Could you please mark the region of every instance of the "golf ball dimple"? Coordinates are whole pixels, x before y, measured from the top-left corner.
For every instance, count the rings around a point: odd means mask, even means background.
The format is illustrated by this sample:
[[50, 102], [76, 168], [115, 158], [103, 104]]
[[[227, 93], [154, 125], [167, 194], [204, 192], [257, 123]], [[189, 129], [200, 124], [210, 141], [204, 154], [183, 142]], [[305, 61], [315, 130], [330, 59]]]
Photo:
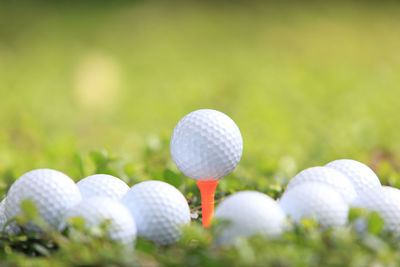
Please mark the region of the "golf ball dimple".
[[228, 225], [223, 228], [220, 235], [217, 239], [216, 243], [229, 243], [240, 237], [250, 237], [259, 234], [265, 236], [275, 236], [280, 234], [284, 231], [286, 224], [286, 215], [275, 200], [262, 193], [253, 191], [242, 191], [229, 196], [220, 203], [216, 209], [215, 214], [215, 218], [228, 221]]
[[308, 182], [299, 185], [285, 192], [281, 198], [279, 204], [286, 214], [290, 216], [292, 220], [298, 223], [304, 218], [314, 217], [320, 224], [324, 228], [328, 227], [341, 226], [347, 223], [349, 208], [348, 204], [337, 191], [330, 186], [322, 183], [314, 182]]
[[[38, 214], [49, 226], [57, 229], [60, 222], [60, 219], [67, 210], [81, 201], [81, 195], [79, 190], [73, 180], [66, 175], [58, 171], [49, 169], [38, 169], [26, 173], [17, 179], [12, 185], [6, 197], [6, 215], [9, 220], [21, 214], [21, 203], [26, 200], [33, 202], [37, 208]], [[26, 231], [39, 231], [38, 227], [31, 223], [29, 223], [23, 226]]]
[[132, 214], [136, 223], [138, 231], [138, 236], [151, 240], [160, 245], [166, 245], [178, 241], [181, 235], [181, 227], [190, 223], [190, 210], [187, 202], [182, 193], [170, 184], [160, 181], [145, 181], [135, 185], [122, 197], [121, 202], [128, 208]]
[[382, 187], [379, 179], [373, 171], [366, 165], [360, 162], [354, 160], [348, 159], [340, 159], [331, 162], [324, 166], [335, 169], [343, 173], [350, 181], [353, 184], [354, 188], [358, 194], [362, 194], [362, 190], [363, 191], [369, 188], [373, 188]]
[[290, 180], [287, 186], [286, 190], [290, 190], [299, 185], [304, 183], [311, 182], [320, 182], [329, 185], [342, 195], [343, 198], [349, 203], [353, 202], [357, 195], [355, 190], [352, 184], [346, 176], [340, 172], [334, 169], [326, 167], [312, 167], [302, 171]]
[[170, 145], [170, 149], [173, 160], [181, 172], [187, 176], [195, 180], [217, 180], [226, 176], [234, 170], [241, 158], [243, 147], [243, 140], [239, 129], [233, 120], [223, 113], [215, 110], [207, 109], [199, 109], [188, 114], [177, 123], [172, 135]]
[[130, 245], [135, 243], [137, 231], [135, 222], [129, 210], [117, 200], [104, 197], [91, 197], [83, 200], [69, 210], [64, 217], [64, 221], [60, 229], [65, 228], [69, 219], [76, 217], [84, 218], [86, 227], [90, 228], [91, 227], [101, 226], [104, 224], [109, 223], [107, 230], [109, 238], [112, 240], [121, 242]]
[[82, 198], [89, 198], [97, 196], [101, 196], [115, 199], [119, 199], [129, 190], [129, 186], [125, 182], [118, 178], [110, 175], [102, 174], [95, 174], [97, 175], [92, 175], [85, 178], [79, 181], [77, 185], [82, 195]]

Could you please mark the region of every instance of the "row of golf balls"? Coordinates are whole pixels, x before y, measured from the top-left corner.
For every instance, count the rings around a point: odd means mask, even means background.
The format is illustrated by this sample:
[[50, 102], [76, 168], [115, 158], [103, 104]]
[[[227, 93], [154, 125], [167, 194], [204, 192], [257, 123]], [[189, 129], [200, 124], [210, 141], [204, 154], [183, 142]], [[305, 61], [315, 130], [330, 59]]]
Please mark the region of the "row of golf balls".
[[99, 226], [105, 223], [109, 223], [107, 230], [110, 239], [128, 244], [134, 244], [137, 235], [154, 241], [159, 244], [164, 245], [176, 242], [181, 234], [181, 226], [190, 223], [190, 211], [186, 199], [176, 188], [169, 184], [161, 181], [147, 181], [139, 183], [130, 188], [125, 182], [120, 179], [110, 175], [98, 174], [87, 177], [75, 184], [73, 180], [66, 175], [58, 171], [50, 169], [37, 169], [24, 174], [13, 183], [6, 197], [0, 204], [0, 226], [7, 234], [18, 234], [22, 228], [25, 232], [45, 231], [32, 222], [20, 225], [11, 220], [21, 214], [21, 205], [24, 200], [32, 201], [35, 205], [41, 218], [47, 226], [60, 231], [64, 230], [67, 226], [70, 218], [80, 217], [84, 219], [87, 227]]
[[[290, 180], [281, 198], [277, 201], [264, 194], [252, 191], [240, 192], [227, 197], [216, 209], [216, 217], [225, 219], [231, 222], [227, 228], [223, 231], [219, 240], [223, 242], [228, 242], [239, 236], [251, 236], [257, 234], [272, 236], [279, 235], [287, 229], [288, 225], [287, 216], [295, 223], [300, 223], [303, 218], [315, 218], [323, 228], [342, 226], [348, 224], [348, 215], [350, 207], [357, 207], [376, 212], [380, 215], [385, 222], [384, 229], [400, 235], [400, 190], [389, 186], [382, 186], [378, 177], [368, 166], [358, 161], [347, 159], [340, 159], [329, 163], [322, 167], [314, 167], [303, 170]], [[353, 226], [359, 231], [365, 231], [365, 222], [360, 220]]]
[[[185, 198], [175, 187], [160, 181], [148, 181], [137, 184], [130, 188], [124, 181], [109, 175], [94, 175], [83, 179], [76, 184], [66, 175], [54, 170], [46, 169], [38, 169], [24, 174], [12, 185], [5, 199], [0, 203], [0, 226], [4, 226], [5, 222], [21, 214], [21, 201], [28, 199], [34, 202], [38, 209], [40, 215], [49, 226], [61, 230], [65, 228], [69, 217], [83, 217], [88, 227], [100, 225], [106, 220], [111, 220], [108, 230], [110, 239], [132, 244], [138, 235], [160, 244], [168, 244], [176, 242], [180, 236], [182, 226], [190, 223], [190, 210]], [[278, 235], [287, 229], [287, 215], [295, 222], [300, 222], [302, 218], [314, 217], [323, 228], [346, 225], [350, 206], [357, 206], [378, 212], [385, 221], [387, 230], [400, 232], [400, 189], [382, 186], [377, 176], [368, 166], [356, 161], [343, 159], [334, 161], [323, 167], [314, 167], [304, 170], [291, 179], [282, 197], [277, 201], [262, 193], [253, 191], [238, 192], [228, 197], [220, 203], [215, 212], [215, 218], [231, 222], [223, 230], [217, 239], [219, 243], [229, 242], [240, 236], [251, 236], [257, 234], [273, 236]], [[4, 230], [11, 234], [17, 233], [20, 227], [11, 222]], [[25, 231], [38, 231], [37, 226], [29, 223], [22, 226]]]

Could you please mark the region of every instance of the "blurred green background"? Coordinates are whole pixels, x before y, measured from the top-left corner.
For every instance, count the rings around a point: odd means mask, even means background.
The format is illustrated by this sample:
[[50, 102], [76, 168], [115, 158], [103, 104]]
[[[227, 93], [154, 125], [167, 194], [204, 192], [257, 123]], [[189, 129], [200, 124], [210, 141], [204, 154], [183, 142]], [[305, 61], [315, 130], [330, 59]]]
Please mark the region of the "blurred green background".
[[88, 161], [90, 151], [107, 151], [123, 160], [125, 174], [141, 172], [150, 176], [157, 176], [158, 172], [145, 171], [146, 157], [151, 154], [150, 163], [175, 170], [168, 153], [168, 142], [174, 126], [186, 113], [201, 108], [212, 108], [222, 111], [232, 117], [241, 129], [244, 140], [244, 154], [236, 175], [241, 176], [241, 170], [245, 169], [249, 178], [290, 176], [305, 167], [324, 164], [336, 158], [353, 158], [369, 164], [386, 179], [395, 181], [400, 149], [399, 127], [400, 81], [400, 6], [397, 2], [350, 2], [344, 1], [324, 3], [287, 1], [256, 2], [224, 1], [176, 1], [172, 2], [142, 1], [59, 1], [0, 1], [0, 172], [15, 177], [33, 168], [46, 167], [58, 169], [77, 179], [96, 170]]

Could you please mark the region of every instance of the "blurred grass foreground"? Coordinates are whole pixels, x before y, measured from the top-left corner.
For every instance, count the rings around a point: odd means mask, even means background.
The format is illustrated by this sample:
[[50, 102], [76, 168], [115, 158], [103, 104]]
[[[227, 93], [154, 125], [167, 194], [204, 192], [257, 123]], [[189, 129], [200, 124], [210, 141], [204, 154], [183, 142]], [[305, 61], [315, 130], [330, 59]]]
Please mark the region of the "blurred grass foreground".
[[[192, 208], [200, 203], [194, 183], [179, 173], [170, 158], [168, 142], [174, 126], [186, 113], [201, 108], [218, 109], [233, 118], [241, 130], [244, 141], [244, 156], [236, 172], [221, 182], [217, 198], [238, 190], [255, 189], [276, 196], [290, 177], [305, 167], [324, 164], [336, 158], [353, 158], [371, 165], [385, 184], [399, 185], [398, 175], [400, 148], [399, 126], [400, 86], [400, 4], [396, 1], [340, 1], [336, 2], [258, 1], [174, 1], [169, 3], [161, 1], [0, 1], [0, 171], [1, 175], [0, 190], [2, 198], [13, 180], [26, 171], [41, 167], [53, 168], [66, 173], [76, 180], [95, 172], [112, 173], [132, 184], [145, 179], [163, 179], [177, 186], [191, 202]], [[255, 264], [257, 251], [247, 252], [255, 247], [241, 243], [246, 252], [227, 252], [227, 259], [243, 256], [241, 263]], [[181, 247], [163, 253], [157, 260], [167, 262], [181, 252]], [[139, 245], [138, 253], [152, 252], [148, 244]], [[310, 249], [317, 249], [320, 239], [304, 245]], [[62, 254], [81, 249], [69, 246]], [[212, 253], [206, 257], [213, 264], [216, 256]], [[337, 241], [350, 250], [346, 240]], [[339, 250], [339, 256], [347, 252]], [[267, 248], [274, 251], [278, 246]]]

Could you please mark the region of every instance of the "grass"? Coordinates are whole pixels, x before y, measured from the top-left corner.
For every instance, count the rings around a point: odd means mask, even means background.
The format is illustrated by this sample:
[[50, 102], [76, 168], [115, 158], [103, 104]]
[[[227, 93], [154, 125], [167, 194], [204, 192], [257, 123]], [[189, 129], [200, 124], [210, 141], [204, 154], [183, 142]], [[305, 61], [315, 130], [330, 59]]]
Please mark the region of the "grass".
[[[199, 195], [194, 182], [179, 173], [169, 156], [169, 137], [177, 121], [188, 112], [200, 108], [212, 108], [223, 111], [233, 118], [240, 128], [244, 139], [244, 154], [240, 164], [233, 174], [222, 180], [218, 188], [217, 200], [238, 190], [257, 190], [278, 198], [287, 182], [296, 172], [310, 166], [321, 165], [338, 158], [354, 158], [372, 166], [384, 184], [400, 186], [398, 169], [400, 142], [398, 136], [400, 93], [400, 30], [399, 5], [396, 1], [375, 2], [300, 3], [288, 1], [243, 3], [239, 1], [205, 2], [196, 1], [167, 3], [137, 1], [93, 2], [0, 1], [0, 192], [3, 197], [12, 181], [28, 170], [41, 167], [53, 168], [66, 173], [76, 181], [95, 172], [110, 173], [119, 176], [131, 185], [146, 179], [162, 179], [178, 187], [188, 199], [194, 212], [199, 205]], [[78, 234], [67, 239], [57, 234], [45, 237], [18, 237], [0, 242], [0, 260], [9, 264], [26, 266], [64, 264], [121, 265], [125, 264], [158, 265], [268, 265], [286, 266], [348, 265], [361, 266], [377, 264], [395, 265], [399, 258], [398, 246], [392, 237], [375, 230], [365, 237], [343, 230], [323, 232], [311, 223], [289, 233], [280, 239], [266, 242], [258, 238], [242, 241], [231, 248], [214, 248], [210, 242], [211, 232], [203, 230], [195, 219], [181, 243], [167, 248], [160, 248], [140, 239], [135, 253], [122, 253], [119, 247], [100, 238], [89, 240]]]

